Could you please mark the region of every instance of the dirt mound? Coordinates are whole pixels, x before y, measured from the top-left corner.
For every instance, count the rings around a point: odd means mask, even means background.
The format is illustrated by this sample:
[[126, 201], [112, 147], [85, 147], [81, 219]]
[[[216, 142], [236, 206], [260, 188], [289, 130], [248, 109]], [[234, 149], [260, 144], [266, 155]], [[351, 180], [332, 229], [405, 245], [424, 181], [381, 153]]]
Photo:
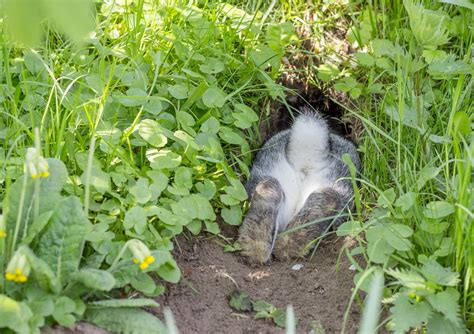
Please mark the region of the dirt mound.
[[[296, 315], [299, 320], [297, 333], [308, 333], [314, 328], [313, 333], [340, 333], [344, 314], [351, 294], [352, 280], [354, 272], [349, 270], [350, 264], [343, 256], [337, 271], [336, 266], [339, 251], [342, 245], [342, 239], [329, 238], [321, 244], [313, 258], [294, 262], [274, 262], [258, 268], [250, 267], [237, 253], [223, 253], [222, 240], [216, 237], [195, 237], [190, 240], [178, 239], [175, 256], [183, 273], [183, 278], [179, 284], [168, 286], [165, 294], [158, 301], [161, 305], [170, 307], [174, 315], [180, 332], [185, 334], [190, 333], [283, 333], [284, 331], [273, 324], [262, 319], [254, 320], [253, 313], [242, 313], [236, 312], [228, 306], [228, 296], [237, 289], [248, 294], [251, 298], [262, 300], [284, 309], [289, 304], [293, 305]], [[346, 328], [346, 333], [355, 333], [359, 319], [358, 307], [353, 305]], [[304, 265], [299, 271], [291, 269], [295, 263]]]

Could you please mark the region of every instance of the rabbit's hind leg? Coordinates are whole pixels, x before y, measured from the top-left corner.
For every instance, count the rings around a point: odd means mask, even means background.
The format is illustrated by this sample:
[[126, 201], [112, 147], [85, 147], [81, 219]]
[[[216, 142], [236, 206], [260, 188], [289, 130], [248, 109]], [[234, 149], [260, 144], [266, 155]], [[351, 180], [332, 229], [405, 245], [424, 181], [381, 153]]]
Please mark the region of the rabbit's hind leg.
[[272, 250], [273, 236], [276, 226], [276, 221], [279, 207], [284, 195], [282, 188], [277, 179], [269, 177], [259, 182], [256, 187], [252, 195], [249, 210], [239, 230], [239, 236], [238, 240], [242, 247], [241, 254], [247, 257], [250, 262], [261, 264], [267, 262], [270, 258]]
[[313, 192], [307, 199], [303, 207], [287, 226], [286, 230], [295, 229], [294, 231], [291, 231], [278, 236], [275, 244], [274, 253], [275, 257], [281, 260], [285, 260], [290, 258], [301, 257], [305, 256], [311, 248], [310, 242], [323, 233], [336, 218], [343, 207], [341, 204], [341, 196], [337, 191], [332, 188], [326, 188], [319, 191]]

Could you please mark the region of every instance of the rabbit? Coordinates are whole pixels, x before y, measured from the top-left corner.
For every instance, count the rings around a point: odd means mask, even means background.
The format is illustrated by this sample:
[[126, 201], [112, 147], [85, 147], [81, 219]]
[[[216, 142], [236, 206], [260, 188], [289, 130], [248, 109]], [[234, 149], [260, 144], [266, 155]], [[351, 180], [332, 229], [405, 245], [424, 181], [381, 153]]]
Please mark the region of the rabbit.
[[[290, 128], [274, 135], [266, 142], [255, 158], [245, 187], [250, 200], [250, 207], [240, 227], [238, 240], [242, 247], [241, 253], [250, 263], [261, 264], [268, 262], [273, 254], [277, 259], [284, 260], [306, 255], [310, 249], [309, 245], [317, 236], [321, 235], [330, 227], [340, 225], [343, 221], [342, 214], [352, 207], [354, 192], [348, 167], [342, 160], [342, 154], [349, 154], [358, 172], [360, 168], [360, 161], [354, 144], [342, 137], [330, 131], [327, 123], [320, 114], [303, 107]], [[295, 230], [284, 234], [282, 232], [289, 229]]]

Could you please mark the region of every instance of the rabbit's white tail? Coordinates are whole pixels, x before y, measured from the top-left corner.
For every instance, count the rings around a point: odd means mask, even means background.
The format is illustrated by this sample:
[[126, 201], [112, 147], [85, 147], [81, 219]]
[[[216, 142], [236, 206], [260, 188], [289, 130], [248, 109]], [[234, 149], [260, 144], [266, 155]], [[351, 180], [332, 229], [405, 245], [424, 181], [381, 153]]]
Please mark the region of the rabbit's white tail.
[[326, 158], [329, 151], [329, 130], [326, 121], [320, 116], [316, 114], [311, 114], [305, 113], [297, 117], [291, 129], [290, 138], [287, 149], [287, 156], [289, 161], [296, 169], [301, 171], [319, 169], [326, 162]]

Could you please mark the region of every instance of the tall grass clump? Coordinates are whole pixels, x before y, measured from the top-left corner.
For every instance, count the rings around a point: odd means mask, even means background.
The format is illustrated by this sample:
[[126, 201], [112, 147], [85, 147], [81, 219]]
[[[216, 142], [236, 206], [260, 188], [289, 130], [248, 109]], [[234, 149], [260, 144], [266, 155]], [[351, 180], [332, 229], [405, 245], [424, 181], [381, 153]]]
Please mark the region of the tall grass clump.
[[461, 333], [474, 325], [474, 296], [473, 292], [474, 242], [473, 214], [474, 204], [472, 170], [474, 148], [473, 123], [474, 102], [473, 97], [473, 6], [468, 2], [448, 1], [422, 3], [406, 0], [402, 1], [379, 1], [350, 9], [353, 20], [347, 36], [355, 51], [348, 62], [337, 64], [334, 88], [349, 93], [355, 102], [348, 107], [349, 112], [363, 122], [364, 128], [360, 149], [364, 162], [360, 179], [361, 191], [365, 207], [354, 215], [359, 219], [344, 223], [337, 234], [357, 236], [361, 247], [346, 252], [351, 259], [357, 254], [363, 254], [367, 264], [361, 267], [354, 261], [359, 270], [355, 279], [364, 290], [368, 288], [371, 276], [364, 282], [358, 281], [375, 266], [384, 270], [387, 282], [383, 301], [390, 309], [387, 327], [398, 334], [414, 329], [426, 330], [430, 333]]
[[[186, 231], [195, 235], [203, 231], [219, 235], [221, 229], [215, 220], [219, 213], [227, 224], [240, 225], [246, 193], [240, 179], [248, 173], [252, 146], [258, 139], [258, 120], [266, 117], [270, 98], [282, 98], [283, 91], [275, 82], [285, 49], [294, 37], [292, 25], [284, 22], [263, 22], [269, 16], [255, 8], [252, 13], [223, 2], [179, 1], [147, 1], [56, 2], [23, 0], [18, 2], [5, 1], [1, 34], [0, 179], [0, 327], [21, 333], [38, 332], [42, 326], [56, 324], [71, 326], [81, 318], [111, 330], [141, 333], [167, 332], [165, 325], [139, 307], [158, 307], [152, 299], [118, 299], [125, 294], [136, 290], [145, 297], [155, 297], [164, 291], [163, 281], [178, 282], [181, 273], [172, 255], [173, 238]], [[21, 24], [32, 21], [31, 31]], [[97, 23], [91, 31], [91, 22]]]

